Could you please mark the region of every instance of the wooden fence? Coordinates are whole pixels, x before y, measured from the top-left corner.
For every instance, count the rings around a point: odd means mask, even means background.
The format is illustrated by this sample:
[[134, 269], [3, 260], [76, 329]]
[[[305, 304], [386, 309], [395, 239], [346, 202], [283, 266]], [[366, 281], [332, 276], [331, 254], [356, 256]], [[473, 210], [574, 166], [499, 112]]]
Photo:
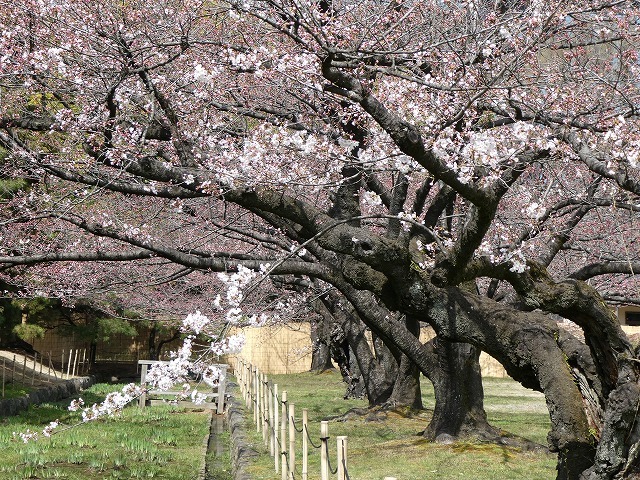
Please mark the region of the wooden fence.
[[[320, 480], [329, 480], [331, 474], [338, 480], [347, 480], [349, 476], [347, 466], [347, 436], [336, 436], [336, 467], [332, 467], [330, 457], [328, 421], [320, 421], [319, 437], [314, 437], [310, 434], [307, 409], [302, 409], [302, 419], [295, 420], [295, 404], [288, 400], [286, 391], [278, 393], [278, 385], [273, 383], [255, 367], [241, 358], [237, 358], [235, 370], [237, 380], [246, 406], [252, 411], [257, 433], [261, 433], [264, 442], [274, 460], [275, 473], [280, 473], [282, 480], [296, 480], [297, 458], [301, 458], [300, 476], [302, 480], [308, 480], [309, 476], [308, 466], [309, 446], [320, 450]], [[301, 434], [302, 446], [301, 451], [297, 451], [296, 434]], [[317, 479], [317, 474], [311, 476]]]
[[[205, 395], [205, 401], [197, 405], [214, 410], [216, 414], [220, 415], [224, 413], [225, 399], [227, 379], [227, 364], [211, 365], [221, 371], [219, 384], [208, 391], [199, 392]], [[184, 392], [178, 391], [151, 390], [139, 396], [139, 407], [145, 408], [147, 401], [151, 405], [164, 403], [163, 399], [153, 401], [153, 397], [164, 396], [170, 395], [175, 397], [180, 395]], [[170, 363], [167, 361], [138, 360], [138, 364], [141, 368], [140, 386], [145, 385], [148, 368], [154, 365], [165, 365]], [[193, 401], [183, 400], [177, 402], [178, 405], [191, 406], [195, 405]]]
[[[64, 349], [55, 359], [51, 352], [45, 355], [36, 353], [32, 356], [7, 352], [0, 353], [1, 383], [1, 396], [5, 398], [5, 388], [6, 384], [17, 382], [23, 385], [39, 386], [60, 380], [73, 378], [77, 375], [87, 374], [89, 365], [85, 349], [69, 349], [66, 353]], [[55, 364], [61, 365], [57, 370]]]

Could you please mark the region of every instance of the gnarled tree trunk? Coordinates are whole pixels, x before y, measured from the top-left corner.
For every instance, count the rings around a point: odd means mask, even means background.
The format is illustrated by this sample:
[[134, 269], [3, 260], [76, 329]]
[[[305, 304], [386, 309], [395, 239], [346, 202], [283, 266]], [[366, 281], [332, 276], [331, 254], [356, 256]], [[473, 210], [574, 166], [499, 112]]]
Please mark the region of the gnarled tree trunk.
[[483, 403], [484, 396], [479, 361], [480, 350], [470, 344], [450, 342], [436, 337], [429, 342], [428, 347], [433, 353], [434, 359], [430, 378], [433, 384], [436, 403], [432, 419], [423, 435], [432, 440], [442, 441], [451, 437], [462, 437], [471, 435], [482, 437], [495, 438], [498, 433], [496, 429], [489, 425]]
[[330, 351], [324, 325], [325, 322], [321, 315], [319, 318], [311, 321], [310, 331], [312, 346], [312, 359], [310, 371], [317, 372], [321, 372], [335, 368], [332, 363]]

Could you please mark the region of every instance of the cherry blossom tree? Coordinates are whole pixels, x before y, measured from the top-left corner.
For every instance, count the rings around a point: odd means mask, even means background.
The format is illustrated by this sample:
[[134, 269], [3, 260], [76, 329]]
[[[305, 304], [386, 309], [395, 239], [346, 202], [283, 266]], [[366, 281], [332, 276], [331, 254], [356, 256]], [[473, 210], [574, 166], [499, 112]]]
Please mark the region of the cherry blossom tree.
[[[256, 316], [242, 305], [256, 283], [269, 276], [313, 280], [341, 297], [374, 334], [410, 359], [435, 384], [438, 403], [428, 435], [491, 432], [483, 411], [477, 357], [481, 349], [498, 359], [516, 380], [545, 394], [552, 425], [548, 445], [558, 453], [558, 478], [624, 478], [638, 473], [638, 364], [636, 354], [605, 301], [638, 302], [640, 181], [638, 123], [638, 10], [634, 2], [594, 0], [363, 2], [234, 1], [213, 3], [185, 0], [118, 3], [18, 1], [0, 4], [0, 16], [6, 20], [0, 39], [0, 137], [2, 178], [20, 185], [2, 199], [1, 266], [7, 275], [41, 263], [43, 271], [73, 262], [125, 262], [149, 266], [161, 261], [202, 273], [227, 272], [228, 292], [223, 314], [228, 321]], [[417, 321], [432, 325], [438, 341], [423, 346], [412, 331]], [[584, 335], [584, 343], [559, 325], [557, 317], [574, 322]], [[207, 322], [191, 316], [184, 327], [199, 331]], [[434, 353], [445, 359], [449, 368], [433, 371]], [[158, 371], [158, 383], [175, 374]], [[192, 352], [188, 343], [177, 359]]]

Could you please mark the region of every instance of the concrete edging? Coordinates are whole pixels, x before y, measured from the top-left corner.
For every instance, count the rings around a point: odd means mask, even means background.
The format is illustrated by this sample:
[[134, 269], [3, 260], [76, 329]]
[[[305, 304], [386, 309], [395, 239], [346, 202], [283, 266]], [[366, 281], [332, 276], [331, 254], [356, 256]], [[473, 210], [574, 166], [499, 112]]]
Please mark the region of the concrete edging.
[[93, 376], [88, 376], [68, 380], [38, 389], [22, 397], [12, 398], [0, 400], [0, 417], [13, 416], [24, 410], [28, 409], [32, 405], [61, 400], [73, 396], [94, 384], [97, 379]]
[[243, 404], [237, 401], [233, 395], [228, 396], [226, 415], [227, 417], [227, 423], [230, 433], [230, 440], [232, 475], [235, 480], [251, 480], [252, 476], [248, 473], [247, 469], [252, 459], [258, 456], [258, 452], [247, 442], [245, 428], [245, 424], [247, 412]]

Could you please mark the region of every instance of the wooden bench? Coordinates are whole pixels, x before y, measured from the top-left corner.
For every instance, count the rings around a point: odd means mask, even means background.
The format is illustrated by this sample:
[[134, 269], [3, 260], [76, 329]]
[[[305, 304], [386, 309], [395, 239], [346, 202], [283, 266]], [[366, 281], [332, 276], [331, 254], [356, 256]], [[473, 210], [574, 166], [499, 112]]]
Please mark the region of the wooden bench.
[[[206, 396], [206, 402], [197, 405], [206, 408], [210, 408], [218, 414], [222, 414], [224, 410], [227, 370], [228, 366], [227, 364], [212, 365], [218, 368], [222, 371], [219, 385], [208, 392], [199, 392]], [[169, 391], [153, 390], [139, 396], [139, 406], [144, 408], [148, 402], [152, 405], [164, 403], [164, 400], [150, 397], [162, 395], [171, 395], [175, 396], [181, 394], [181, 391]], [[156, 364], [168, 364], [168, 361], [139, 360], [137, 364], [141, 366], [141, 372], [140, 382], [143, 386], [146, 380], [148, 368]], [[191, 407], [196, 406], [192, 401], [178, 401], [177, 404], [183, 406]]]

